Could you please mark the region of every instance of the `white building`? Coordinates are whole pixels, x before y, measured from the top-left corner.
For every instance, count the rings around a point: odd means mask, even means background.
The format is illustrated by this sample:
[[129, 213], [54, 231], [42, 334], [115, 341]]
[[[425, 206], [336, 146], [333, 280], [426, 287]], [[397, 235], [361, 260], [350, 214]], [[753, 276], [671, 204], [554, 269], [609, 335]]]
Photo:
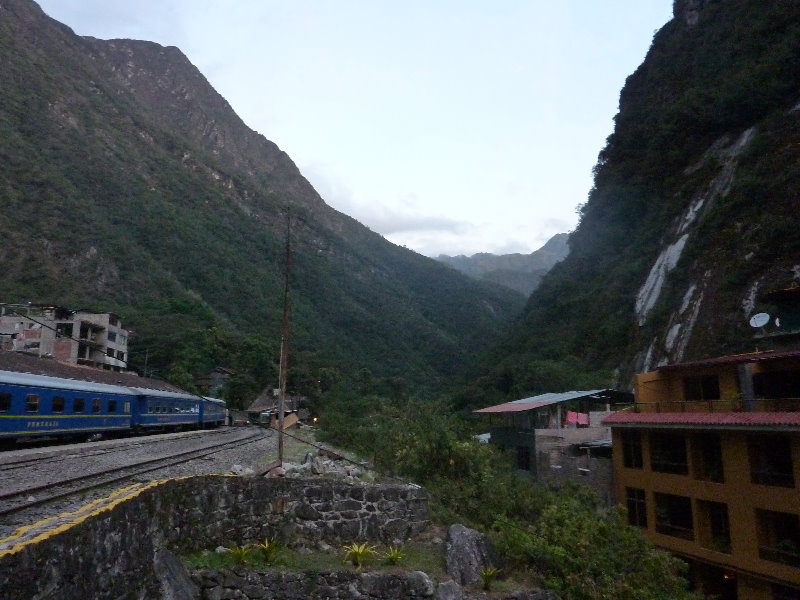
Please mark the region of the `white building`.
[[128, 350], [128, 331], [122, 328], [119, 317], [112, 313], [101, 313], [85, 310], [73, 310], [50, 305], [20, 304], [0, 304], [0, 345], [3, 350], [18, 351], [41, 356], [49, 356], [61, 361], [117, 371], [127, 370]]

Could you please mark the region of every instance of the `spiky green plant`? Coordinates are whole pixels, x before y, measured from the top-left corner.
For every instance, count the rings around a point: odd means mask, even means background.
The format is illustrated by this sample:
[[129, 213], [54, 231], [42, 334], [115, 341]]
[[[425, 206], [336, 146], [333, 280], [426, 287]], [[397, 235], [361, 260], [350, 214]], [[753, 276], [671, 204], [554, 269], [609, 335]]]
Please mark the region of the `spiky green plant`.
[[489, 566], [482, 568], [479, 572], [483, 585], [483, 589], [486, 591], [491, 591], [491, 587], [492, 583], [499, 573], [501, 571], [497, 568]]
[[361, 569], [366, 559], [375, 553], [375, 548], [365, 542], [363, 543], [353, 543], [344, 547], [345, 553], [344, 561], [349, 562], [359, 570]]
[[238, 546], [234, 545], [234, 546], [225, 549], [231, 556], [235, 564], [239, 565], [243, 565], [249, 560], [251, 552], [251, 547], [244, 545]]
[[253, 545], [255, 550], [259, 551], [262, 559], [265, 564], [270, 565], [275, 562], [280, 545], [278, 538], [271, 540], [267, 537], [263, 543]]
[[384, 556], [387, 562], [391, 565], [396, 565], [403, 559], [404, 555], [401, 547], [390, 546], [386, 551]]

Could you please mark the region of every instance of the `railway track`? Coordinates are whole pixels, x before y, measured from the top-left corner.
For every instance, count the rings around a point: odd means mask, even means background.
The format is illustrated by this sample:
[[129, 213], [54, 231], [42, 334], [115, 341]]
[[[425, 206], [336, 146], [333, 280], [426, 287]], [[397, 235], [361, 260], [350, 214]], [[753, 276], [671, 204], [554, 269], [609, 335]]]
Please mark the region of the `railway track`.
[[[37, 483], [13, 483], [0, 488], [0, 518], [4, 521], [12, 515], [81, 494], [108, 488], [144, 475], [208, 456], [236, 446], [240, 446], [258, 441], [268, 435], [264, 429], [254, 428], [238, 432], [232, 439], [216, 440], [211, 444], [176, 451], [161, 450], [155, 455], [151, 454], [123, 465], [116, 464], [78, 475], [64, 477]], [[92, 459], [107, 454], [130, 452], [130, 446], [120, 445], [112, 449], [92, 450], [77, 453], [73, 456], [28, 457], [4, 463], [0, 468], [0, 472], [35, 466], [37, 470], [47, 463], [51, 463], [51, 468], [60, 461]]]

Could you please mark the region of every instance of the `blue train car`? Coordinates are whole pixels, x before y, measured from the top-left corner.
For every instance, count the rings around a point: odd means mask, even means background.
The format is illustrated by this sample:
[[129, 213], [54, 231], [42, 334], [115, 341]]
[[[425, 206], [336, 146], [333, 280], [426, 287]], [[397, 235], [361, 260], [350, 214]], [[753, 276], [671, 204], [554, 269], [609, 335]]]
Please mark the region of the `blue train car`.
[[139, 387], [130, 385], [94, 382], [52, 376], [0, 370], [0, 441], [62, 436], [91, 436], [102, 434], [159, 431], [213, 427], [224, 424], [227, 414], [225, 401], [202, 397], [178, 390], [168, 390]]
[[201, 409], [200, 422], [201, 426], [206, 428], [219, 426], [225, 424], [227, 416], [227, 406], [225, 401], [220, 399], [208, 397], [203, 397], [201, 403]]
[[46, 436], [95, 434], [131, 430], [136, 395], [127, 387], [9, 371], [0, 371], [0, 439], [14, 439]]
[[142, 430], [196, 428], [200, 426], [200, 420], [202, 397], [183, 392], [177, 392], [140, 388], [129, 388], [136, 394], [136, 402], [133, 417], [133, 427]]

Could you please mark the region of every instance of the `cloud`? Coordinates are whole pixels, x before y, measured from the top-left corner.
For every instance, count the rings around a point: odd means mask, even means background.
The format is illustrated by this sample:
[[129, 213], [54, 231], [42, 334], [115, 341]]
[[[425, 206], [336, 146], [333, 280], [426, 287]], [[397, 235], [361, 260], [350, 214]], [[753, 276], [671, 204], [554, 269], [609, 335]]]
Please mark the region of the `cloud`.
[[413, 195], [409, 195], [392, 204], [374, 200], [362, 201], [356, 198], [350, 186], [338, 177], [330, 175], [325, 167], [319, 164], [308, 164], [301, 167], [302, 174], [309, 180], [325, 202], [337, 210], [354, 218], [371, 229], [385, 236], [396, 234], [409, 234], [425, 232], [432, 233], [440, 233], [445, 232], [457, 234], [464, 233], [469, 224], [461, 220], [445, 216], [428, 213], [418, 207], [418, 199]]

